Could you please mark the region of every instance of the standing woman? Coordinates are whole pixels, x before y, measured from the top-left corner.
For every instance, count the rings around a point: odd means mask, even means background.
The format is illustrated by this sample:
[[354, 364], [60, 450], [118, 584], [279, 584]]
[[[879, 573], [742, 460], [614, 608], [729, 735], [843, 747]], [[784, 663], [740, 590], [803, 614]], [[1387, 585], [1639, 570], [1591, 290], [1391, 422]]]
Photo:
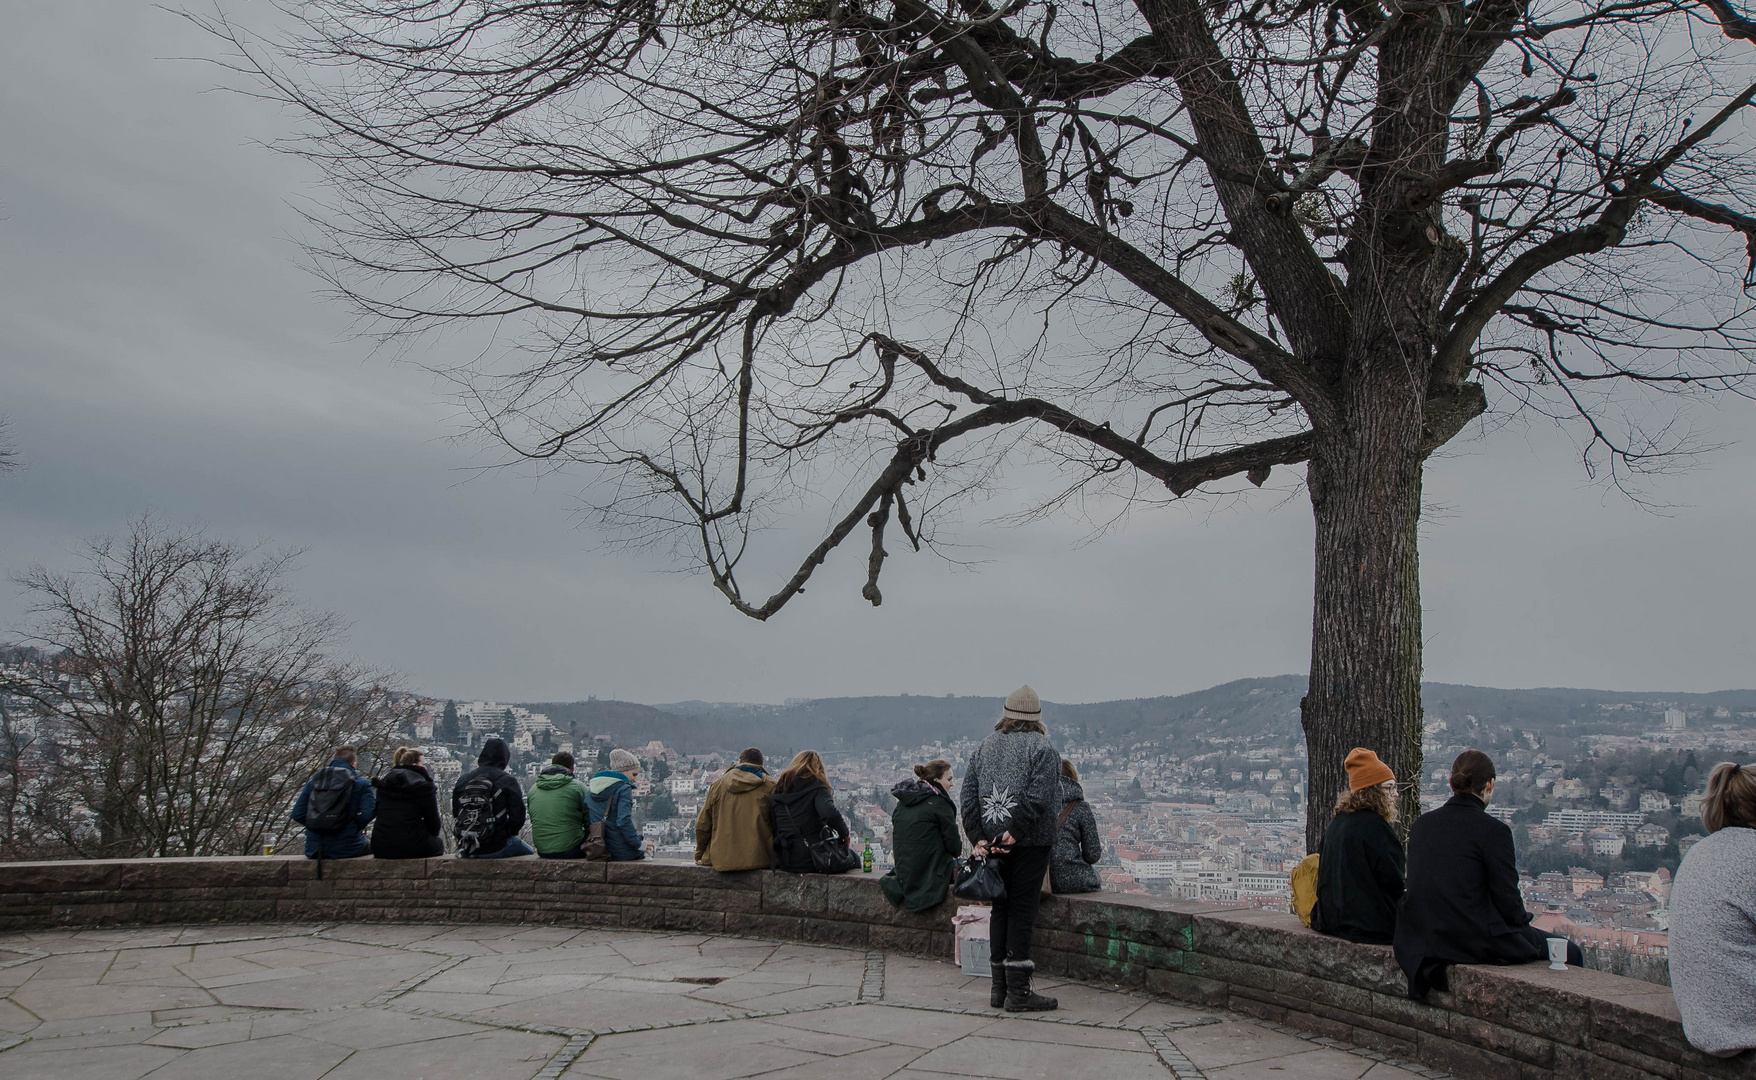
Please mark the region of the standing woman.
[[914, 768], [915, 776], [897, 783], [890, 791], [898, 802], [891, 821], [895, 867], [880, 879], [880, 888], [892, 904], [917, 913], [939, 907], [947, 896], [953, 864], [962, 849], [955, 808], [947, 790], [952, 780], [952, 765], [946, 760], [938, 759]]
[[1102, 842], [1099, 836], [1094, 812], [1084, 799], [1077, 769], [1070, 760], [1063, 759], [1060, 766], [1062, 808], [1059, 812], [1060, 825], [1051, 857], [1050, 871], [1053, 893], [1058, 894], [1083, 893], [1102, 890], [1101, 881], [1094, 867], [1102, 856]]
[[401, 747], [395, 751], [392, 768], [382, 777], [374, 777], [371, 782], [376, 791], [377, 809], [370, 844], [371, 855], [379, 859], [408, 859], [444, 856], [436, 786], [423, 762], [423, 752], [417, 748]]
[[1397, 784], [1392, 770], [1370, 750], [1355, 747], [1344, 760], [1350, 790], [1340, 796], [1323, 837], [1318, 866], [1317, 901], [1312, 920], [1312, 929], [1358, 943], [1390, 945], [1394, 936], [1397, 906], [1405, 890], [1406, 861], [1403, 845], [1392, 826], [1397, 819]]
[[808, 750], [798, 753], [776, 781], [772, 796], [775, 861], [778, 869], [798, 873], [816, 872], [806, 845], [821, 840], [825, 827], [846, 842], [850, 835], [848, 827], [834, 800], [823, 761], [817, 751]]
[[1678, 868], [1670, 899], [1669, 957], [1672, 989], [1688, 1041], [1703, 1052], [1726, 1058], [1756, 1046], [1756, 767], [1729, 763], [1718, 764], [1710, 774], [1702, 807], [1703, 822], [1709, 835], [1692, 847]]
[[1034, 963], [1030, 960], [1031, 937], [1061, 809], [1060, 759], [1043, 726], [1039, 696], [1028, 684], [1009, 693], [996, 728], [972, 754], [961, 793], [961, 820], [977, 854], [1000, 856], [996, 862], [1007, 896], [994, 902], [990, 925], [992, 976], [991, 1005], [1011, 1012], [1055, 1010], [1056, 1000], [1031, 991]]

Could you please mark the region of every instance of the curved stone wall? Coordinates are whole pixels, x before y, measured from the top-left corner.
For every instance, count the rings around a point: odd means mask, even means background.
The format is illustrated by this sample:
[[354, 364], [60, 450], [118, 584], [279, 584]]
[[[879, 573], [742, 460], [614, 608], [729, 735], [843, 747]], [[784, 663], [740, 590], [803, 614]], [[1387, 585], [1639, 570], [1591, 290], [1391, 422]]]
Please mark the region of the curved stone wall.
[[[1035, 957], [1045, 971], [1221, 1007], [1369, 1048], [1473, 1080], [1756, 1078], [1756, 1054], [1720, 1061], [1687, 1046], [1669, 988], [1595, 971], [1552, 972], [1540, 963], [1515, 968], [1455, 968], [1450, 993], [1411, 1003], [1388, 948], [1356, 945], [1311, 933], [1286, 914], [1234, 910], [1152, 898], [1096, 894], [1044, 899]], [[382, 862], [366, 859], [324, 863], [324, 879], [302, 858], [233, 858], [0, 864], [0, 931], [111, 924], [304, 921], [455, 921], [518, 922], [739, 934], [948, 957], [952, 950], [947, 911], [912, 917], [889, 907], [872, 876], [818, 877], [759, 871], [725, 874], [677, 863], [610, 864], [535, 860]]]

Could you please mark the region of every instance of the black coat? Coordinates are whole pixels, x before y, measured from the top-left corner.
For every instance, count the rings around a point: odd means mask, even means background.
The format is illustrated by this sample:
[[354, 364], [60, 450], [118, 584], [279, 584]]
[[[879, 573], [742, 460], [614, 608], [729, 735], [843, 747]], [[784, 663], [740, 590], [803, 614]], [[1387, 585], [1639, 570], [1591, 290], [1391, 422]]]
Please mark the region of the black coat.
[[1405, 889], [1405, 853], [1399, 837], [1385, 819], [1368, 809], [1349, 813], [1338, 813], [1326, 828], [1321, 846], [1317, 884], [1317, 905], [1313, 928], [1354, 942], [1391, 945], [1397, 919], [1397, 907]]
[[424, 765], [395, 767], [382, 777], [373, 778], [372, 784], [376, 792], [377, 810], [372, 829], [371, 852], [377, 859], [398, 859], [436, 857], [444, 854], [444, 845], [439, 836], [441, 826], [436, 787]]
[[480, 775], [492, 779], [495, 789], [496, 810], [505, 810], [506, 816], [495, 836], [498, 842], [482, 849], [487, 852], [498, 851], [510, 838], [518, 835], [526, 820], [526, 808], [523, 790], [517, 779], [504, 770], [510, 758], [506, 745], [502, 739], [490, 738], [484, 744], [478, 758], [478, 767], [461, 775], [454, 785], [452, 796], [452, 810], [454, 821], [458, 810], [459, 797], [464, 787]]
[[813, 780], [808, 780], [784, 792], [776, 790], [772, 796], [772, 812], [775, 829], [776, 866], [780, 869], [798, 873], [812, 873], [814, 868], [804, 844], [822, 839], [825, 827], [844, 839], [850, 835], [844, 818], [834, 803], [833, 794], [829, 787]]
[[1473, 796], [1460, 793], [1439, 808], [1422, 815], [1412, 827], [1408, 845], [1407, 882], [1397, 919], [1394, 940], [1396, 958], [1410, 980], [1410, 996], [1423, 998], [1429, 987], [1443, 988], [1443, 966], [1449, 963], [1520, 963], [1542, 957], [1541, 936], [1524, 932], [1531, 920], [1518, 891], [1514, 844], [1509, 826], [1487, 814], [1484, 802]]

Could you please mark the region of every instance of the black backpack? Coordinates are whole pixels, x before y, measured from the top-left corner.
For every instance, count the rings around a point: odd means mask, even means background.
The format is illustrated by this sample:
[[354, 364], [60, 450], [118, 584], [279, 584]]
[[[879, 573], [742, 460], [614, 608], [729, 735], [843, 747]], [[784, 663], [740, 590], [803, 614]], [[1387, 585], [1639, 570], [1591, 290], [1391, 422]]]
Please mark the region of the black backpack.
[[481, 851], [494, 851], [505, 844], [494, 845], [493, 840], [499, 835], [506, 812], [499, 808], [496, 797], [498, 793], [494, 779], [487, 776], [477, 776], [465, 784], [458, 793], [454, 829], [458, 854], [467, 857]]
[[312, 778], [306, 813], [305, 827], [312, 832], [321, 835], [333, 835], [341, 832], [352, 820], [352, 800], [355, 774], [347, 768], [332, 765], [319, 770]]

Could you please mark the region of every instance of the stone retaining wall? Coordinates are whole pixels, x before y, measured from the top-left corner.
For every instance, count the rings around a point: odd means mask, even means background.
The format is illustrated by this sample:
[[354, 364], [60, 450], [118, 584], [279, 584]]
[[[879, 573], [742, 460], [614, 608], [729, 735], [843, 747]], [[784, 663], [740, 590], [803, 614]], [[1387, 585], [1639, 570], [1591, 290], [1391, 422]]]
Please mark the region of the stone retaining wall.
[[[1136, 989], [1232, 1010], [1381, 1051], [1471, 1080], [1756, 1078], [1753, 1054], [1726, 1062], [1701, 1054], [1686, 1044], [1669, 987], [1594, 971], [1551, 972], [1541, 963], [1516, 968], [1454, 968], [1451, 991], [1414, 1004], [1387, 948], [1357, 945], [1311, 933], [1286, 914], [1234, 910], [1153, 898], [1095, 894], [1045, 899], [1036, 937], [1036, 960], [1049, 973]], [[322, 881], [311, 862], [281, 857], [0, 864], [0, 932], [74, 926], [215, 921], [444, 921], [521, 922], [747, 935], [950, 957], [949, 910], [919, 917], [898, 913], [883, 899], [872, 876], [820, 877], [758, 871], [727, 874], [675, 863], [601, 864], [524, 859], [325, 862]]]

